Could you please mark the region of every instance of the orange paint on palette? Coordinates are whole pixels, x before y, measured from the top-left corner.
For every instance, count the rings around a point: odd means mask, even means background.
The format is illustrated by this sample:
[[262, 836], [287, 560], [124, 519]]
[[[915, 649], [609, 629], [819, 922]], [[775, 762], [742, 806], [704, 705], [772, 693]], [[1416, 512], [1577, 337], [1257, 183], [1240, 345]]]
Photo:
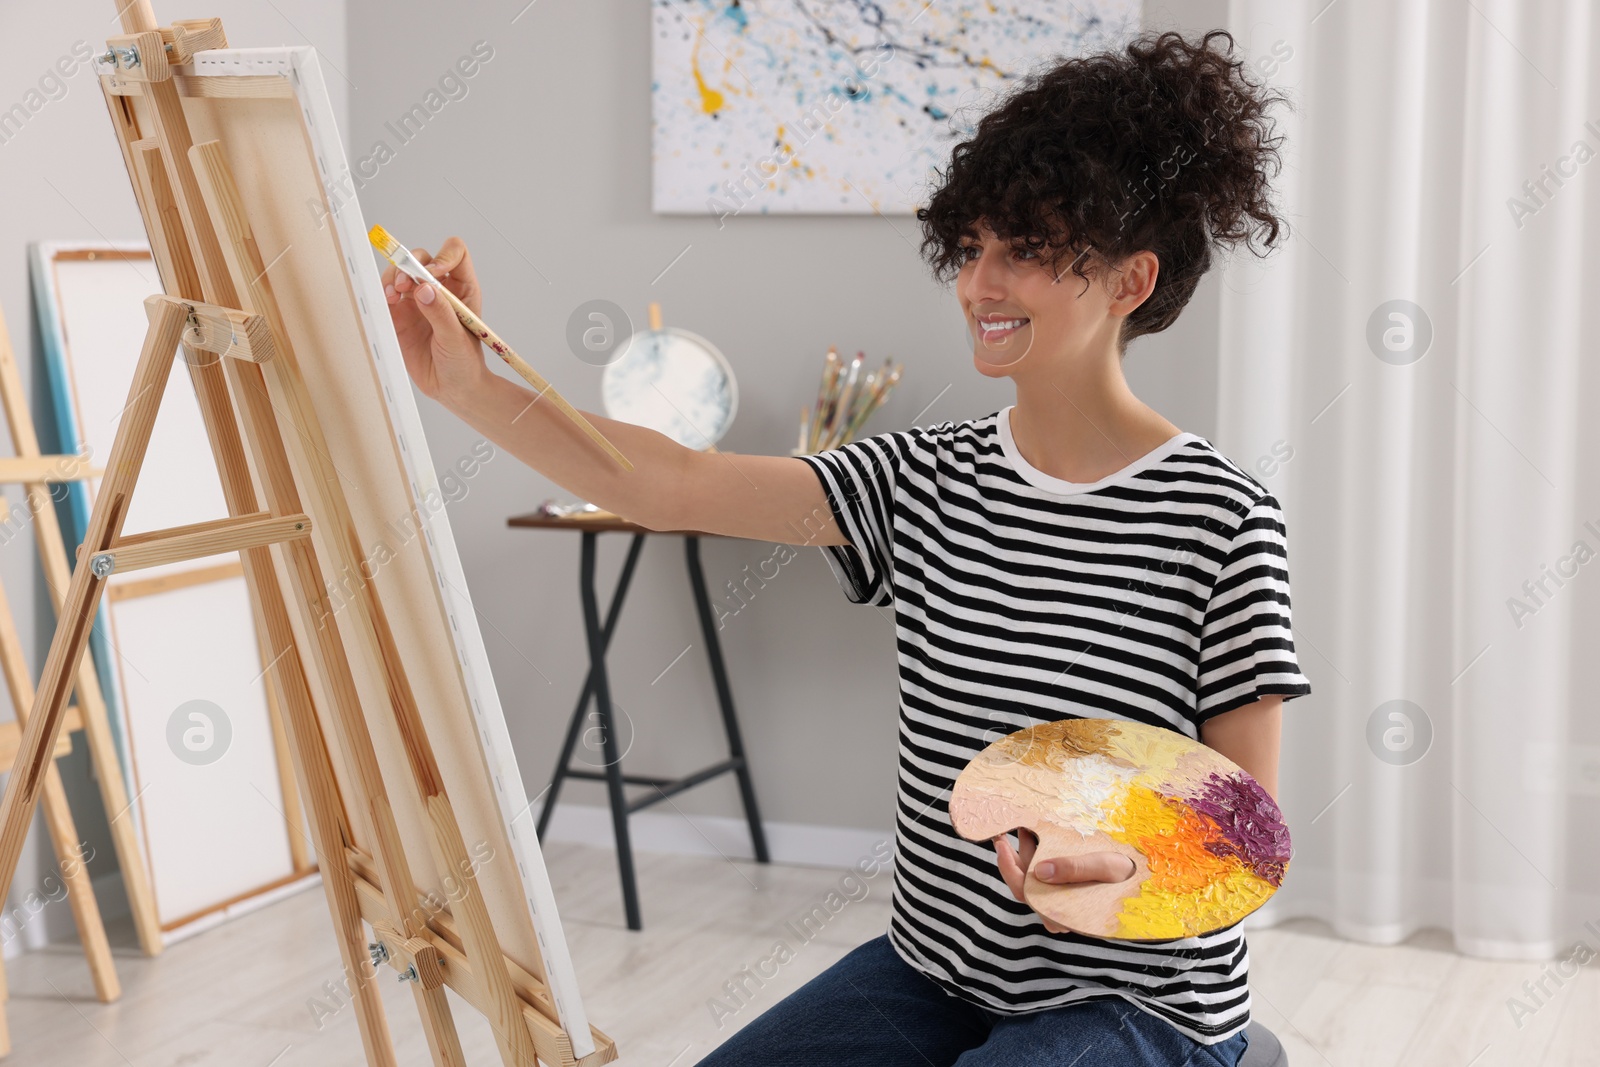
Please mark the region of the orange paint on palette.
[[1243, 902], [1253, 901], [1256, 906], [1272, 893], [1273, 887], [1244, 867], [1237, 857], [1225, 854], [1226, 840], [1215, 823], [1187, 806], [1144, 786], [1130, 785], [1119, 812], [1123, 829], [1109, 831], [1109, 836], [1139, 849], [1145, 856], [1150, 871], [1138, 894], [1125, 900], [1120, 914], [1121, 928], [1118, 936], [1139, 939], [1187, 937], [1192, 930], [1225, 925]]

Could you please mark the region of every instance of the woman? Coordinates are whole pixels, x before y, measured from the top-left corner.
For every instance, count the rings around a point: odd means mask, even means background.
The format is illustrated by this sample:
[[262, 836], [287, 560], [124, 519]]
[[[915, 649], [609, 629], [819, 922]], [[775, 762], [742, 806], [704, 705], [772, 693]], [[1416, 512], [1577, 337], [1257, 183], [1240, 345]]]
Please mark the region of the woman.
[[[589, 416], [636, 466], [625, 474], [550, 405], [486, 367], [478, 344], [430, 287], [388, 271], [385, 288], [411, 375], [420, 389], [568, 491], [653, 529], [693, 529], [765, 541], [823, 546], [851, 601], [894, 606], [901, 687], [898, 809], [892, 927], [751, 1023], [701, 1062], [710, 1065], [1236, 1064], [1246, 1045], [1248, 951], [1238, 926], [1206, 936], [1151, 943], [1105, 941], [1048, 923], [1022, 902], [1024, 872], [1052, 882], [1125, 881], [1132, 862], [1115, 852], [1037, 858], [1031, 834], [974, 845], [953, 833], [947, 804], [954, 777], [988, 741], [1036, 722], [1097, 716], [1165, 726], [1218, 749], [1276, 794], [1282, 700], [1311, 691], [1294, 657], [1283, 514], [1266, 488], [1199, 436], [1182, 431], [1131, 393], [1120, 368], [1128, 341], [1171, 325], [1212, 263], [1212, 245], [1274, 245], [1286, 227], [1268, 200], [1279, 147], [1265, 112], [1278, 98], [1247, 77], [1228, 34], [1216, 30], [1194, 44], [1173, 33], [1142, 36], [1118, 51], [1068, 59], [1013, 91], [956, 150], [920, 220], [925, 258], [954, 287], [971, 332], [976, 371], [1015, 383], [1016, 404], [980, 418], [881, 435], [804, 458], [698, 453], [645, 428]], [[429, 267], [474, 309], [482, 297], [466, 248], [452, 237]]]

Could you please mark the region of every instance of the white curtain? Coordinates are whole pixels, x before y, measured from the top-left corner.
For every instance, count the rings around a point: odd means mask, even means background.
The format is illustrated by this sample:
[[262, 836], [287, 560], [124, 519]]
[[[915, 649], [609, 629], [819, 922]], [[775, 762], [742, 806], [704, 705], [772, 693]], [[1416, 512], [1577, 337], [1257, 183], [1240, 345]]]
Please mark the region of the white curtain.
[[1294, 236], [1267, 261], [1238, 254], [1223, 273], [1218, 447], [1256, 474], [1286, 508], [1296, 647], [1314, 693], [1286, 705], [1281, 795], [1296, 846], [1286, 885], [1252, 925], [1312, 915], [1353, 940], [1392, 944], [1427, 926], [1449, 930], [1459, 951], [1481, 957], [1544, 959], [1600, 943], [1600, 413], [1596, 307], [1600, 300], [1600, 79], [1593, 68], [1600, 44], [1592, 0], [1232, 0], [1229, 27], [1260, 73], [1294, 99], [1279, 190]]

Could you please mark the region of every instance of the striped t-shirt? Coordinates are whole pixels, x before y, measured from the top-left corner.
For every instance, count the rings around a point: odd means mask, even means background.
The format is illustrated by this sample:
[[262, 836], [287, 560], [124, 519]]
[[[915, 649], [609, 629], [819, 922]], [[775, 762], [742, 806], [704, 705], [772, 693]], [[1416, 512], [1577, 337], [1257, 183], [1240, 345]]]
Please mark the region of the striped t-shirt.
[[1196, 434], [1184, 432], [1095, 483], [1069, 483], [1032, 468], [1014, 447], [1007, 409], [981, 418], [879, 435], [807, 458], [819, 478], [848, 544], [827, 549], [829, 563], [852, 602], [894, 607], [900, 683], [896, 849], [890, 939], [902, 958], [953, 994], [999, 1013], [1017, 1013], [1118, 995], [1205, 1045], [1223, 1041], [1245, 1027], [1249, 1018], [1248, 951], [1239, 923], [1209, 936], [1137, 943], [1047, 931], [1034, 911], [1013, 897], [1000, 874], [992, 842], [965, 842], [953, 830], [948, 805], [955, 777], [986, 744], [1028, 725], [1079, 717], [1101, 717], [1164, 726], [1196, 739], [1202, 721], [1270, 695], [1302, 696], [1311, 690], [1297, 663], [1291, 632], [1285, 529], [1279, 504], [1266, 488]]

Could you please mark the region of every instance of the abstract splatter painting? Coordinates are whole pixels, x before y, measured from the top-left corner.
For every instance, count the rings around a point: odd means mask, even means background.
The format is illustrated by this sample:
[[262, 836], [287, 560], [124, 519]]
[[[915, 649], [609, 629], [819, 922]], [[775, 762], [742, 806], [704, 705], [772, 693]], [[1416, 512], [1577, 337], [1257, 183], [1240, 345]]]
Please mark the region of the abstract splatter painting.
[[959, 775], [949, 802], [953, 825], [962, 838], [980, 842], [1023, 827], [1039, 837], [1036, 860], [1101, 851], [1121, 852], [1134, 860], [1135, 872], [1124, 882], [1051, 885], [1027, 875], [1025, 900], [1039, 914], [1073, 930], [1111, 939], [1151, 940], [1197, 936], [1233, 925], [1265, 902], [1281, 886], [1291, 855], [1290, 837], [1277, 804], [1253, 777], [1215, 750], [1166, 728], [1088, 717], [1041, 724], [1009, 735], [982, 750]]
[[1115, 46], [1139, 31], [1140, 0], [938, 0], [653, 0], [653, 209], [660, 213], [732, 215], [761, 213], [906, 214], [928, 199], [936, 167], [946, 166], [953, 143], [969, 135], [979, 116], [1028, 73], [1063, 57]]

